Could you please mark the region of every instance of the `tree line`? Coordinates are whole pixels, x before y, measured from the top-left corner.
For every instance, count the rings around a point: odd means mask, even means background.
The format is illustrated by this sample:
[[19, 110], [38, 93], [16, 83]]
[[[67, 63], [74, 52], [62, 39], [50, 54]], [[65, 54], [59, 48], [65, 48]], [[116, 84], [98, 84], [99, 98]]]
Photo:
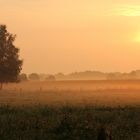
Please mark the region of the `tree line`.
[[23, 82], [30, 81], [43, 81], [47, 80], [52, 81], [56, 80], [54, 75], [50, 75], [52, 74], [48, 75], [42, 74], [32, 73], [28, 75], [24, 73], [23, 73], [19, 75], [19, 81]]

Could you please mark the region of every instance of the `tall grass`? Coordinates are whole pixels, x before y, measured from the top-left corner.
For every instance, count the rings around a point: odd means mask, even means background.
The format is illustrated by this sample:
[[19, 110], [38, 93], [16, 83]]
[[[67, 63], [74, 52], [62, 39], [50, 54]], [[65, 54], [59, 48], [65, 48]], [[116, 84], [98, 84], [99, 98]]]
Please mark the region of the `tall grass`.
[[30, 107], [24, 106], [20, 107], [2, 106], [0, 108], [0, 140], [95, 140], [99, 139], [100, 131], [102, 126], [106, 132], [110, 134], [113, 140], [140, 140], [140, 107], [114, 107], [116, 108], [108, 107], [82, 106], [60, 106], [56, 107], [48, 106], [41, 106], [37, 105], [39, 106], [34, 106]]

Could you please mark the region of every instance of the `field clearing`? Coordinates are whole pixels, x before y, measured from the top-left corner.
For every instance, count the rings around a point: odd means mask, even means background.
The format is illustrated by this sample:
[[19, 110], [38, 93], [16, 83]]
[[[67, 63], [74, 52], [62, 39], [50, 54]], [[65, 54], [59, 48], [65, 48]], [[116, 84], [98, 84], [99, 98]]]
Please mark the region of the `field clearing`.
[[39, 104], [48, 105], [69, 104], [74, 104], [83, 105], [81, 104], [87, 105], [85, 104], [112, 106], [127, 106], [125, 105], [133, 106], [140, 105], [140, 80], [126, 81], [121, 80], [123, 81], [48, 81], [42, 82], [44, 81], [36, 82], [27, 82], [15, 84], [10, 84], [4, 85], [4, 89], [0, 92], [0, 104], [21, 105], [30, 105]]

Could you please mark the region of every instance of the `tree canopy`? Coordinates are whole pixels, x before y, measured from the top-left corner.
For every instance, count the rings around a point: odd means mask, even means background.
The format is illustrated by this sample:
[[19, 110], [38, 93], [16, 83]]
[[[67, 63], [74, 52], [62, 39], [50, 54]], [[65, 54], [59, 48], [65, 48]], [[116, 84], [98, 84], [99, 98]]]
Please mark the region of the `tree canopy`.
[[29, 80], [34, 80], [32, 81], [40, 80], [40, 76], [36, 73], [33, 73], [29, 74]]
[[22, 68], [22, 65], [23, 61], [19, 59], [19, 48], [15, 47], [15, 45], [13, 44], [15, 40], [16, 36], [17, 35], [14, 35], [8, 32], [7, 29], [6, 25], [0, 25], [0, 85], [1, 83], [0, 89], [2, 88], [2, 84], [4, 83], [13, 82], [17, 82], [18, 80], [19, 74]]

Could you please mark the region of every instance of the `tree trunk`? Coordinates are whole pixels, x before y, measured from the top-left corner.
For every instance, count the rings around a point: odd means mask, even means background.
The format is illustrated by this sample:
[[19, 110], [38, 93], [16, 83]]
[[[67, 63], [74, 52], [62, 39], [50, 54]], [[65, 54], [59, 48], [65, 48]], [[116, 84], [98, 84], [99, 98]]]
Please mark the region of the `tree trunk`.
[[3, 87], [3, 83], [0, 83], [0, 89], [1, 91]]

